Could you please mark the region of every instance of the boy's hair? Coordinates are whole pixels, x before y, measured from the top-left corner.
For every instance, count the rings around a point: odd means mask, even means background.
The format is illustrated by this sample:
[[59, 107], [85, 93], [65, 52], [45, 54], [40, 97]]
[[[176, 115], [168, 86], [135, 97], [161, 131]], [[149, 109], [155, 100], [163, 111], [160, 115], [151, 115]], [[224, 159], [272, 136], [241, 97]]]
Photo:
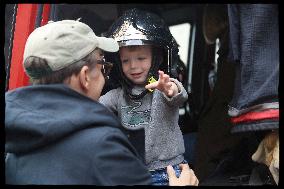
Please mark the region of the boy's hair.
[[[124, 46], [120, 47], [120, 51], [122, 47], [123, 48], [127, 48], [131, 51], [133, 51], [137, 50], [142, 47], [145, 47], [145, 45], [141, 46], [143, 45], [134, 45], [132, 46]], [[147, 45], [152, 49], [153, 47], [151, 45]]]
[[51, 73], [46, 70], [50, 69], [46, 60], [38, 57], [30, 57], [26, 59], [25, 63], [26, 69], [31, 70], [34, 75], [34, 77], [30, 77], [30, 82], [33, 84], [51, 84], [62, 83], [72, 76], [73, 74], [77, 75], [79, 73], [83, 66], [88, 65], [92, 70], [95, 66], [96, 61], [95, 56], [95, 51], [92, 51], [91, 53], [82, 59], [60, 70], [52, 72]]

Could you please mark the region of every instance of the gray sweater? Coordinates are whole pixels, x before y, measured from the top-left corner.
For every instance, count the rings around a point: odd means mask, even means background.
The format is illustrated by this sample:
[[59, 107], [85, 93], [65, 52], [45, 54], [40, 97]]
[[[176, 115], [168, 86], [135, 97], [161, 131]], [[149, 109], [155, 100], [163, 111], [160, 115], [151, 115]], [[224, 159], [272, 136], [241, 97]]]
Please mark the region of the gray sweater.
[[[147, 93], [141, 100], [132, 100], [127, 97], [122, 89], [123, 88], [112, 89], [98, 100], [112, 111], [117, 114], [121, 121], [123, 127], [128, 130], [136, 130], [144, 128], [145, 132], [145, 162], [149, 170], [159, 169], [167, 166], [168, 165], [172, 165], [180, 163], [184, 160], [183, 153], [185, 152], [184, 145], [183, 136], [178, 124], [179, 114], [179, 107], [188, 99], [187, 93], [180, 82], [178, 80], [171, 78], [170, 80], [176, 83], [180, 92], [173, 97], [169, 98], [163, 93], [155, 89], [153, 93]], [[134, 94], [138, 94], [146, 88], [136, 87], [132, 90]]]

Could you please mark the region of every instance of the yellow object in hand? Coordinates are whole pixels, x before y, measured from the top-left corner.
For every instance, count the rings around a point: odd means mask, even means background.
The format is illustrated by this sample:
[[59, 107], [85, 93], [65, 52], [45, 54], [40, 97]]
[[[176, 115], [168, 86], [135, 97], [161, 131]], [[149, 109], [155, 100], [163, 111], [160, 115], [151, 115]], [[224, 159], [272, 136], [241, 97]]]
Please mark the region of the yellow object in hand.
[[[148, 80], [148, 84], [150, 84], [154, 82], [156, 82], [156, 80], [152, 75]], [[151, 89], [147, 89], [151, 92], [155, 91], [152, 89]]]

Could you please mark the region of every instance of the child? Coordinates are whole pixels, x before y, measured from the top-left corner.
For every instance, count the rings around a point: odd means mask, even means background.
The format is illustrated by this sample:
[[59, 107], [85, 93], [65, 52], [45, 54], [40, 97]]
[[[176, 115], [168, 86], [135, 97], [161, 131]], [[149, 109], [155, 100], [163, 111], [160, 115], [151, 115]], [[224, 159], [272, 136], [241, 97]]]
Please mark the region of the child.
[[[185, 151], [184, 146], [183, 136], [178, 124], [179, 114], [179, 108], [187, 98], [187, 93], [179, 81], [170, 77], [162, 71], [159, 71], [159, 67], [166, 66], [170, 67], [171, 61], [168, 61], [168, 57], [177, 58], [177, 45], [168, 28], [160, 18], [154, 14], [143, 11], [133, 9], [128, 11], [113, 24], [109, 31], [110, 35], [118, 42], [120, 47], [119, 54], [119, 69], [122, 75], [121, 87], [111, 90], [101, 97], [99, 101], [117, 114], [130, 140], [144, 160], [152, 175], [153, 184], [158, 185], [168, 185], [168, 179], [166, 169], [166, 165], [172, 165], [176, 171], [176, 175], [179, 176], [180, 172], [178, 164], [186, 162], [183, 155]], [[148, 79], [155, 81], [147, 85]]]

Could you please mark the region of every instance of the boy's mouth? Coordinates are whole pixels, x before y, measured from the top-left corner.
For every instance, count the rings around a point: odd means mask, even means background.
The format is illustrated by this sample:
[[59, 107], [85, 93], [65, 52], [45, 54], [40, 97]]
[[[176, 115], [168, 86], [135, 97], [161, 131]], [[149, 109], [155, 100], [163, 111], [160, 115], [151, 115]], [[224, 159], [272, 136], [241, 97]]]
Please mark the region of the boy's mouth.
[[130, 75], [134, 78], [138, 78], [141, 77], [142, 73], [133, 73]]

